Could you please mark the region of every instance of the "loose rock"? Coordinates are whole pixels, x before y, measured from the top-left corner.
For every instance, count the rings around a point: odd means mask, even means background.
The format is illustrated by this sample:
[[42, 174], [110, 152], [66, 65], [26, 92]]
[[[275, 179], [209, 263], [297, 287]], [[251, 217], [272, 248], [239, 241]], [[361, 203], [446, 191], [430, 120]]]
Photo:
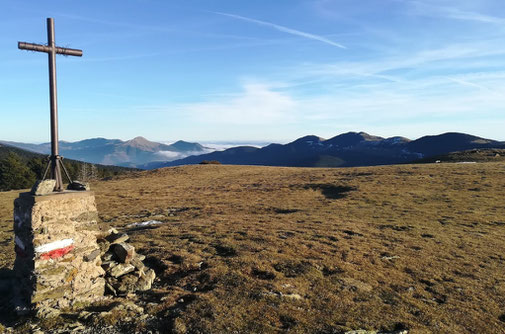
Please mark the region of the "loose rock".
[[99, 241], [102, 252], [101, 260], [103, 261], [101, 265], [106, 274], [106, 292], [111, 295], [116, 296], [128, 296], [137, 291], [145, 291], [150, 290], [155, 279], [156, 275], [153, 269], [147, 268], [142, 261], [146, 259], [145, 255], [137, 254], [133, 246], [125, 242], [129, 238], [127, 234], [121, 233], [114, 229], [111, 229], [100, 237]]
[[136, 255], [132, 258], [131, 263], [137, 270], [142, 271], [144, 270], [145, 266], [139, 256]]
[[49, 194], [53, 192], [56, 185], [56, 180], [50, 179], [46, 180], [38, 180], [34, 185], [31, 190], [31, 194], [38, 196], [45, 195]]
[[151, 289], [152, 283], [153, 283], [156, 276], [156, 275], [153, 269], [149, 269], [145, 274], [143, 271], [140, 271], [140, 275], [136, 288], [139, 291], [146, 291], [150, 289]]
[[126, 275], [121, 278], [121, 279], [119, 284], [117, 288], [117, 292], [121, 294], [126, 294], [131, 291], [134, 291], [137, 283], [139, 279], [137, 276], [133, 275]]
[[54, 308], [48, 307], [42, 307], [37, 310], [36, 317], [40, 319], [45, 319], [52, 318], [56, 317], [60, 315], [60, 311]]
[[134, 247], [129, 244], [128, 244], [124, 242], [116, 244], [115, 244], [111, 247], [114, 253], [117, 257], [120, 263], [129, 263], [130, 261], [133, 257], [135, 251]]
[[97, 249], [95, 250], [89, 254], [83, 257], [86, 262], [90, 262], [96, 259], [100, 254], [100, 249]]
[[111, 276], [117, 278], [121, 276], [131, 272], [135, 270], [135, 268], [133, 265], [129, 264], [118, 264], [118, 265], [113, 267], [109, 272]]
[[78, 181], [73, 181], [73, 182], [69, 184], [67, 188], [68, 190], [81, 191], [89, 191], [90, 189], [90, 188], [89, 184], [84, 182]]

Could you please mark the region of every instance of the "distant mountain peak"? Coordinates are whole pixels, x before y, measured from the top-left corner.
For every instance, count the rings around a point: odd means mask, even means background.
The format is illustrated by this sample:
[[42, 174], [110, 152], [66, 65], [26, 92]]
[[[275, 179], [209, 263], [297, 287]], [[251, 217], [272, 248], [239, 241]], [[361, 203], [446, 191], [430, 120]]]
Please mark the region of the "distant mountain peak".
[[125, 146], [133, 147], [136, 148], [149, 151], [155, 151], [159, 150], [160, 144], [155, 142], [152, 142], [141, 136], [138, 136], [134, 138], [125, 142]]
[[193, 143], [181, 140], [179, 140], [174, 143], [168, 146], [177, 151], [195, 151], [195, 152], [199, 151], [203, 151], [205, 148], [201, 145], [197, 143]]
[[152, 142], [141, 136], [138, 136], [134, 138], [126, 142], [134, 143], [136, 143], [143, 144], [152, 143]]
[[341, 134], [329, 139], [324, 143], [330, 144], [342, 147], [353, 146], [358, 144], [362, 142], [379, 141], [383, 140], [384, 138], [377, 136], [372, 136], [365, 132], [346, 132], [348, 133]]
[[302, 137], [295, 140], [294, 143], [299, 142], [305, 142], [310, 141], [317, 142], [324, 141], [325, 139], [315, 135], [308, 135], [303, 137]]

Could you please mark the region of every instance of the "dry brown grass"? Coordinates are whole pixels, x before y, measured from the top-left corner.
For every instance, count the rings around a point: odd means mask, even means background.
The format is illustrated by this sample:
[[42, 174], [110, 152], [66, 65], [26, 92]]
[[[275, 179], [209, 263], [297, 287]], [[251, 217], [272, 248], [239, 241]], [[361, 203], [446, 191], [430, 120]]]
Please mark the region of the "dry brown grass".
[[[103, 225], [117, 227], [129, 232], [132, 243], [140, 253], [148, 255], [147, 261], [157, 272], [160, 279], [151, 293], [141, 298], [157, 302], [146, 309], [157, 317], [158, 325], [182, 331], [201, 333], [254, 332], [335, 333], [358, 328], [389, 330], [407, 328], [413, 333], [505, 333], [505, 163], [485, 163], [468, 165], [452, 164], [390, 166], [364, 168], [318, 169], [205, 165], [169, 168], [92, 184]], [[0, 193], [1, 249], [0, 262], [4, 268], [11, 268], [14, 255], [12, 241], [12, 202], [17, 192]], [[134, 230], [126, 228], [127, 223], [156, 219], [167, 223], [152, 229]]]

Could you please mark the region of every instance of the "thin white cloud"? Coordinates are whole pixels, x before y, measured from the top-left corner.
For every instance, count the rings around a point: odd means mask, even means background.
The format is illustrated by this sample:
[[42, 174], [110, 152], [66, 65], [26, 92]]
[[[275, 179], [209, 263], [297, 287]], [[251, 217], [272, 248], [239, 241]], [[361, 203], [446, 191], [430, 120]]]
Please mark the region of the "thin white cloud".
[[337, 43], [322, 36], [317, 35], [297, 30], [280, 25], [272, 23], [246, 17], [238, 15], [220, 12], [212, 12], [216, 14], [233, 18], [253, 23], [264, 26], [267, 26], [286, 33], [297, 36], [319, 41], [329, 45], [344, 49], [348, 49], [343, 44]]
[[465, 86], [486, 90], [490, 91], [490, 89], [481, 85], [461, 79], [450, 77], [448, 77], [448, 81], [449, 80], [460, 85]]
[[275, 122], [291, 122], [294, 116], [291, 112], [294, 108], [296, 104], [290, 96], [272, 89], [268, 85], [260, 84], [245, 84], [241, 93], [232, 97], [217, 99], [212, 99], [205, 102], [182, 105], [178, 108], [185, 114], [191, 115], [194, 120], [210, 123], [242, 125], [256, 125], [271, 124]]
[[155, 156], [162, 161], [171, 161], [185, 158], [189, 156], [195, 155], [199, 155], [209, 153], [210, 153], [216, 150], [208, 148], [201, 151], [188, 151], [182, 152], [164, 151], [160, 151], [155, 153]]
[[419, 14], [440, 17], [444, 17], [450, 19], [469, 21], [492, 24], [501, 25], [505, 25], [505, 18], [498, 17], [470, 11], [466, 11], [458, 8], [455, 6], [450, 7], [446, 6], [434, 5], [430, 3], [425, 2], [416, 0], [412, 0], [407, 3], [413, 4]]

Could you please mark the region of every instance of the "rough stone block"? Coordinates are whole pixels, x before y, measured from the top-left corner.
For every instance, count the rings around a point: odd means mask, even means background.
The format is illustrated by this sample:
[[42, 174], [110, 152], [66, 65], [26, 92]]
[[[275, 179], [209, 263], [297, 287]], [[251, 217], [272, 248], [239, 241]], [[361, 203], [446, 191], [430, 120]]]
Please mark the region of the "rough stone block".
[[136, 286], [139, 279], [137, 276], [133, 275], [126, 275], [121, 278], [121, 279], [118, 286], [117, 287], [117, 291], [121, 294], [125, 294], [136, 291]]
[[84, 259], [86, 262], [90, 262], [96, 259], [100, 254], [100, 249], [95, 249], [95, 250], [88, 254], [84, 256]]
[[38, 180], [34, 185], [31, 190], [31, 194], [38, 196], [45, 195], [52, 193], [53, 193], [54, 189], [56, 185], [56, 180], [49, 179], [47, 180]]
[[140, 256], [137, 255], [139, 254], [135, 254], [131, 260], [131, 263], [137, 270], [142, 271], [144, 270], [145, 266], [142, 261], [141, 259], [140, 261]]
[[133, 246], [129, 244], [123, 242], [123, 243], [114, 244], [112, 247], [113, 251], [120, 263], [129, 263], [133, 257], [135, 253], [135, 250]]
[[135, 270], [135, 268], [133, 265], [129, 264], [117, 264], [119, 265], [113, 267], [109, 272], [109, 274], [113, 277], [117, 278], [131, 272]]
[[150, 289], [151, 289], [152, 283], [153, 283], [156, 276], [156, 275], [153, 269], [148, 269], [145, 273], [141, 270], [140, 275], [137, 285], [136, 290], [141, 291], [146, 291]]
[[67, 188], [68, 190], [81, 191], [89, 191], [90, 189], [89, 183], [78, 181], [73, 181], [73, 182], [69, 184]]

